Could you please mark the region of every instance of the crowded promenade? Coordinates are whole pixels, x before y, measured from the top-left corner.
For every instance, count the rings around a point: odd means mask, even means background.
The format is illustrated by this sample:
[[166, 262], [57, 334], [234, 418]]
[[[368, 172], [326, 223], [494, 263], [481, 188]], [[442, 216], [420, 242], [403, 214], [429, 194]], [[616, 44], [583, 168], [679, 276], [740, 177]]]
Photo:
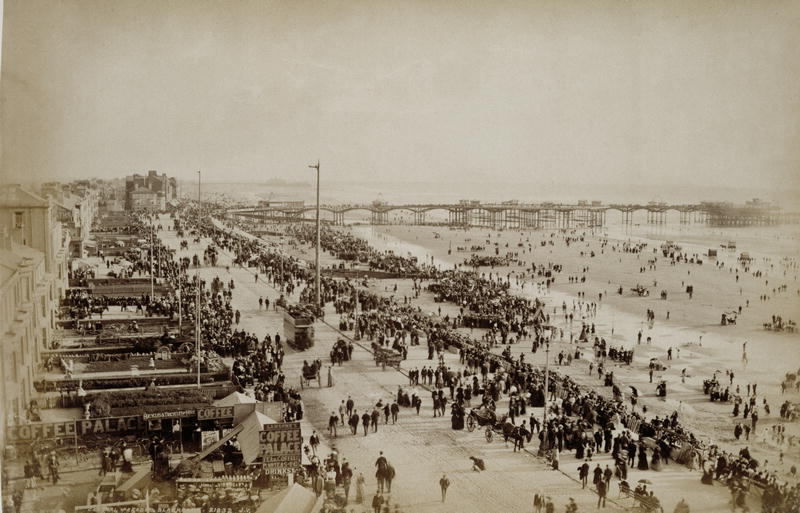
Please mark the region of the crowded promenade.
[[[675, 415], [671, 416], [670, 423], [665, 423], [658, 419], [653, 419], [656, 425], [662, 433], [657, 443], [662, 445], [669, 444], [676, 445], [674, 444], [687, 442], [691, 446], [697, 444], [697, 448], [701, 446], [697, 441], [693, 434], [684, 432], [677, 421], [677, 411]], [[788, 487], [776, 482], [772, 483], [773, 477], [761, 472], [752, 472], [748, 473], [741, 470], [747, 465], [731, 466], [736, 471], [731, 471], [731, 476], [735, 475], [737, 479], [746, 478], [752, 478], [764, 484], [768, 484], [773, 487], [771, 491], [778, 490], [779, 493], [788, 491]], [[370, 326], [368, 321], [362, 330], [356, 330], [366, 333], [374, 333], [376, 330]], [[646, 422], [639, 422], [639, 428], [645, 430], [645, 433], [649, 433], [648, 429], [652, 429], [652, 426]], [[697, 454], [689, 450], [692, 461], [688, 465], [697, 465]], [[429, 334], [429, 339], [436, 340], [436, 334]], [[654, 466], [658, 467], [660, 462], [660, 457], [659, 455]], [[768, 492], [767, 496], [768, 502], [774, 500]], [[614, 441], [613, 445], [626, 445], [621, 442]], [[661, 451], [656, 451], [656, 454], [660, 454], [663, 452], [669, 452], [662, 449]], [[622, 473], [618, 465], [615, 465], [619, 473]], [[410, 319], [409, 326], [413, 326], [413, 320]], [[639, 414], [634, 414], [632, 418], [637, 418]], [[445, 319], [442, 317], [441, 322], [446, 323]], [[397, 317], [396, 312], [392, 312], [395, 318]], [[729, 456], [727, 461], [734, 460]], [[553, 440], [553, 436], [549, 436], [548, 439]], [[417, 284], [415, 282], [414, 287], [416, 291]], [[602, 373], [600, 369], [599, 373], [603, 378]], [[496, 308], [493, 304], [492, 308], [496, 310]], [[598, 409], [596, 405], [593, 411]], [[553, 435], [555, 434], [548, 431], [549, 434]], [[703, 448], [702, 451], [704, 451], [708, 448]], [[452, 345], [457, 346], [457, 342]], [[558, 378], [554, 378], [555, 383]], [[571, 400], [566, 403], [571, 404]], [[450, 345], [449, 341], [446, 345]], [[556, 435], [555, 439], [559, 439]], [[450, 336], [445, 334], [445, 337]], [[566, 388], [569, 389], [569, 384]], [[530, 395], [535, 397], [535, 394]], [[701, 453], [701, 450], [696, 451]], [[666, 457], [669, 458], [669, 453]], [[460, 387], [455, 386], [456, 389]]]

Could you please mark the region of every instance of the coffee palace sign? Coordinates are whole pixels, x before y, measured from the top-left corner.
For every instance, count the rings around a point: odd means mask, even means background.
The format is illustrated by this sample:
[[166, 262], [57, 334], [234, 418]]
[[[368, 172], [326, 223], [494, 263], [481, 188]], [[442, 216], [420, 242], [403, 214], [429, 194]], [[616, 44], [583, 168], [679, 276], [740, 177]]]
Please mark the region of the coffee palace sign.
[[9, 442], [25, 441], [30, 440], [66, 438], [89, 435], [114, 433], [112, 434], [132, 433], [144, 431], [150, 426], [149, 421], [153, 420], [196, 417], [200, 420], [231, 419], [235, 416], [233, 407], [210, 407], [198, 409], [167, 411], [133, 416], [111, 417], [48, 423], [33, 423], [7, 427], [6, 437]]

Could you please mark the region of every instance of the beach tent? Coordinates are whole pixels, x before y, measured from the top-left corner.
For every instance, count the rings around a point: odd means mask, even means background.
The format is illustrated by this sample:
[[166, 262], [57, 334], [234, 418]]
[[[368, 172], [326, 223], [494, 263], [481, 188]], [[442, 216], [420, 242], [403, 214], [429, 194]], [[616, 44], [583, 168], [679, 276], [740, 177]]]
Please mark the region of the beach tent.
[[243, 420], [241, 424], [243, 428], [241, 432], [236, 436], [243, 456], [244, 464], [249, 465], [255, 461], [260, 455], [260, 433], [263, 429], [264, 425], [277, 423], [276, 421], [260, 412], [254, 411]]
[[296, 483], [271, 497], [261, 504], [255, 513], [314, 513], [320, 511], [323, 503], [322, 497], [317, 497], [315, 493], [308, 489]]
[[234, 406], [240, 404], [250, 404], [258, 402], [254, 398], [242, 393], [235, 391], [227, 396], [216, 401], [212, 404], [217, 407]]

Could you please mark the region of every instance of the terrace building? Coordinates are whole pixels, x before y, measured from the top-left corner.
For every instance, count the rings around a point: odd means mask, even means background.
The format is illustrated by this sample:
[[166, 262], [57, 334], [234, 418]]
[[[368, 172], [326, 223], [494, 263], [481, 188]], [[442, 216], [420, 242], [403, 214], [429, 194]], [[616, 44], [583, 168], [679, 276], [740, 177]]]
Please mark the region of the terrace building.
[[69, 231], [70, 239], [69, 253], [71, 257], [80, 258], [86, 256], [88, 246], [92, 245], [90, 238], [93, 223], [98, 210], [99, 196], [97, 188], [84, 187], [80, 183], [67, 185], [58, 183], [47, 183], [42, 186], [42, 196], [53, 198], [58, 221], [62, 223], [63, 228]]
[[3, 330], [0, 371], [4, 392], [1, 404], [5, 415], [4, 425], [24, 419], [34, 393], [33, 384], [39, 372], [41, 351], [53, 347], [53, 334], [58, 306], [67, 286], [67, 251], [69, 235], [58, 221], [53, 203], [16, 185], [0, 187], [0, 325]]

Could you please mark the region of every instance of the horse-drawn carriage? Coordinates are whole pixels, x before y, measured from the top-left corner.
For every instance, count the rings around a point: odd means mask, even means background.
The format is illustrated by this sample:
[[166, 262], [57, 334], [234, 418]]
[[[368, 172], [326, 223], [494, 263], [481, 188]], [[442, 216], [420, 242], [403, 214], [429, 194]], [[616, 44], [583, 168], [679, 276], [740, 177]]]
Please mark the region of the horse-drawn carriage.
[[649, 296], [649, 291], [646, 287], [637, 284], [636, 288], [632, 288], [630, 289], [640, 297], [645, 297]]
[[510, 438], [513, 430], [515, 426], [511, 423], [506, 421], [508, 415], [504, 415], [498, 418], [494, 410], [486, 405], [476, 409], [471, 409], [466, 420], [467, 431], [472, 432], [478, 427], [485, 427], [484, 435], [488, 443], [492, 442], [495, 433], [501, 434]]
[[721, 326], [732, 325], [736, 325], [738, 313], [736, 310], [728, 312], [723, 312], [721, 315]]
[[301, 389], [309, 387], [312, 380], [318, 381], [318, 385], [321, 389], [321, 380], [320, 375], [321, 361], [316, 360], [309, 365], [308, 362], [304, 361], [300, 379]]
[[376, 366], [381, 366], [385, 369], [387, 365], [399, 368], [403, 357], [401, 353], [390, 348], [386, 348], [373, 343], [373, 352]]

